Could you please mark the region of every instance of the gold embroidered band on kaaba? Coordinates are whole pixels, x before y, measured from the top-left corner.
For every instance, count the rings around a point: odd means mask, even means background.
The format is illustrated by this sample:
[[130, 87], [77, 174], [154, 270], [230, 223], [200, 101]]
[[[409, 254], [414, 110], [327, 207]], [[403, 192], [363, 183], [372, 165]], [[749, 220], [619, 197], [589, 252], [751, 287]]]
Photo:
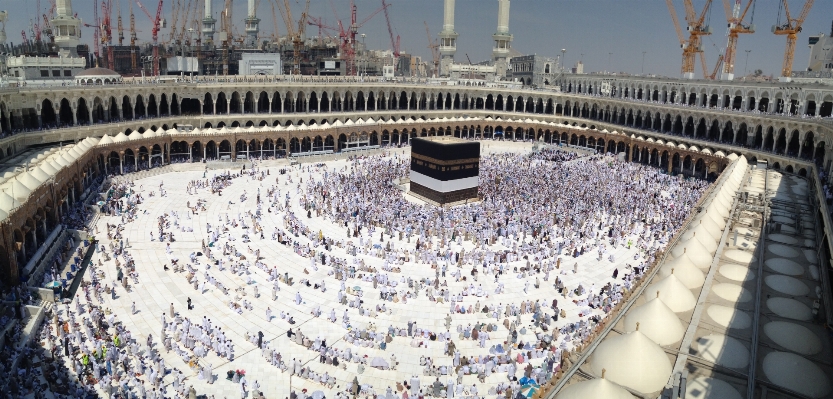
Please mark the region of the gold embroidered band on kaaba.
[[475, 163], [479, 163], [480, 158], [472, 158], [449, 160], [440, 160], [420, 154], [412, 153], [412, 158], [420, 160], [440, 166], [447, 166], [468, 164]]

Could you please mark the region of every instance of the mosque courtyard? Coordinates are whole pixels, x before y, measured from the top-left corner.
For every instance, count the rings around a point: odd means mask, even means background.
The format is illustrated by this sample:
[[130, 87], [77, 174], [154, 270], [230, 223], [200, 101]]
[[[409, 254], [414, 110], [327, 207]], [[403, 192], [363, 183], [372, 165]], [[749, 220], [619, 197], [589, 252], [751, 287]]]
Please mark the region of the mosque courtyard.
[[[563, 354], [591, 333], [594, 321], [608, 313], [676, 230], [708, 183], [668, 176], [646, 166], [585, 154], [531, 157], [530, 143], [484, 143], [480, 202], [440, 210], [403, 192], [391, 181], [406, 168], [409, 149], [393, 149], [357, 160], [348, 158], [291, 165], [284, 159], [219, 165], [183, 164], [171, 166], [176, 171], [118, 184], [94, 228], [98, 246], [84, 280], [92, 287], [116, 287], [114, 295], [76, 295], [72, 301], [99, 306], [138, 344], [130, 368], [144, 361], [140, 375], [125, 382], [129, 389], [153, 391], [155, 385], [172, 395], [192, 387], [197, 393], [229, 398], [241, 396], [240, 375], [227, 380], [230, 371], [245, 371], [245, 391], [261, 391], [266, 398], [305, 397], [321, 390], [327, 398], [349, 391], [357, 381], [364, 392], [402, 397], [403, 390], [443, 395], [497, 396], [526, 376], [541, 381], [555, 372]], [[580, 204], [583, 195], [597, 197], [597, 206]], [[58, 311], [74, 313], [80, 304], [71, 303]], [[164, 372], [157, 372], [157, 356], [164, 360]], [[129, 289], [116, 276], [121, 267]]]

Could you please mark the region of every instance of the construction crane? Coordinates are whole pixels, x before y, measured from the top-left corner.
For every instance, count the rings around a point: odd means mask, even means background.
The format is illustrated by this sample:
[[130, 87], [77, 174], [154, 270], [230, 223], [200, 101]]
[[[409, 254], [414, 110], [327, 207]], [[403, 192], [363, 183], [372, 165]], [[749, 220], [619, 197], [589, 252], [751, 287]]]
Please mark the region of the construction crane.
[[94, 19], [93, 21], [95, 25], [93, 30], [94, 34], [94, 52], [96, 60], [96, 65], [99, 59], [101, 46], [100, 45], [100, 36], [101, 22], [99, 18], [98, 9], [98, 0], [94, 0], [93, 10], [94, 12]]
[[[749, 34], [754, 33], [755, 29], [753, 23], [746, 24], [743, 22], [751, 6], [754, 4], [755, 0], [749, 0], [741, 13], [742, 4], [742, 0], [734, 0], [734, 6], [730, 8], [729, 0], [723, 0], [724, 8], [726, 13], [728, 25], [728, 38], [727, 45], [723, 59], [724, 65], [723, 69], [724, 77], [728, 80], [733, 79], [736, 57], [736, 53], [738, 38], [739, 34]], [[754, 20], [754, 8], [752, 8], [751, 20]]]
[[117, 1], [117, 20], [118, 40], [119, 46], [123, 46], [124, 37], [124, 33], [121, 13], [120, 9], [120, 5]]
[[99, 23], [101, 35], [100, 40], [102, 45], [106, 45], [105, 64], [109, 67], [111, 67], [114, 59], [112, 44], [111, 14], [112, 6], [111, 0], [102, 0], [101, 7], [102, 17]]
[[39, 25], [39, 21], [37, 17], [37, 16], [40, 11], [40, 0], [36, 0], [36, 7], [35, 18], [33, 22], [31, 21], [33, 30], [34, 38], [35, 42], [40, 42], [41, 40], [41, 30], [43, 28]]
[[223, 11], [221, 11], [220, 23], [221, 25], [220, 32], [226, 32], [226, 43], [232, 43], [234, 34], [232, 26], [232, 15], [233, 7], [232, 0], [225, 0]]
[[424, 21], [425, 28], [428, 41], [428, 46], [431, 50], [433, 61], [434, 68], [433, 73], [434, 76], [438, 76], [439, 61], [440, 59], [439, 50], [439, 43], [434, 39], [432, 40], [429, 28], [426, 21]]
[[177, 35], [176, 30], [177, 32], [178, 15], [179, 17], [180, 5], [181, 5], [180, 0], [173, 0], [171, 4], [171, 28], [168, 39], [168, 43], [173, 43]]
[[24, 44], [28, 43], [28, 40], [26, 35], [25, 30], [21, 30], [21, 32], [22, 40]]
[[280, 38], [278, 28], [278, 22], [275, 10], [275, 4], [276, 0], [272, 0], [270, 3], [272, 15], [273, 25], [273, 39], [275, 43], [278, 43]]
[[135, 72], [137, 69], [137, 63], [136, 44], [137, 38], [135, 26], [135, 18], [133, 10], [132, 3], [129, 3], [130, 5], [129, 9], [130, 13], [130, 29], [131, 39], [130, 43], [131, 49], [131, 70]]
[[188, 29], [187, 27], [191, 17], [190, 13], [193, 9], [196, 15], [196, 9], [198, 8], [193, 7], [193, 0], [189, 0], [185, 6], [184, 10], [185, 14], [182, 19], [182, 24], [177, 30], [178, 33], [175, 39], [181, 44], [184, 40], [184, 36]]
[[[797, 33], [802, 32], [802, 25], [806, 18], [815, 0], [806, 0], [806, 1], [799, 17], [795, 19], [792, 18], [789, 10], [787, 0], [782, 0], [779, 4], [779, 11], [777, 24], [773, 26], [772, 31], [775, 35], [786, 35], [787, 39], [786, 48], [783, 63], [781, 76], [785, 78], [791, 77], [795, 49], [797, 38]], [[783, 7], [786, 19], [783, 25], [781, 23], [781, 7]]]
[[400, 55], [400, 38], [398, 34], [394, 40], [394, 36], [392, 27], [389, 16], [388, 5], [385, 0], [382, 0], [382, 8], [384, 9], [384, 13], [387, 25], [388, 32], [390, 37], [391, 41], [393, 56], [393, 60], [394, 66], [398, 66], [398, 59]]
[[[339, 32], [341, 55], [345, 62], [346, 66], [346, 76], [355, 76], [357, 72], [355, 62], [356, 46], [357, 42], [356, 38], [359, 29], [373, 17], [390, 6], [383, 1], [382, 6], [371, 13], [361, 22], [357, 22], [357, 8], [353, 0], [350, 1], [351, 18], [349, 26], [345, 29], [344, 24], [339, 18], [338, 23], [338, 28], [334, 28], [329, 26], [324, 25], [321, 19], [311, 20], [309, 24], [332, 30]], [[337, 20], [338, 14], [333, 10]], [[392, 32], [392, 29], [388, 32]]]
[[136, 0], [137, 4], [148, 17], [151, 21], [152, 25], [153, 53], [153, 76], [159, 76], [159, 64], [158, 41], [158, 32], [163, 24], [161, 18], [163, 4], [163, 0], [159, 0], [157, 8], [156, 17], [154, 18], [142, 4], [140, 0]]
[[718, 56], [718, 59], [716, 64], [711, 74], [705, 78], [712, 80], [715, 80], [718, 72], [721, 68], [721, 63], [725, 62], [724, 61], [724, 55], [722, 54]]
[[52, 27], [50, 22], [46, 14], [42, 14], [42, 19], [43, 17], [44, 24], [42, 28], [42, 32], [49, 38], [50, 42], [54, 42], [54, 35]]
[[310, 0], [306, 0], [304, 12], [302, 14], [297, 23], [297, 30], [294, 25], [295, 23], [291, 11], [288, 0], [284, 0], [282, 8], [280, 2], [278, 5], [288, 31], [288, 35], [293, 44], [293, 74], [300, 74], [301, 58], [301, 54], [303, 47], [303, 38], [305, 34], [306, 25], [308, 24], [308, 20]]
[[699, 17], [697, 15], [693, 5], [692, 0], [684, 0], [685, 14], [689, 36], [687, 40], [683, 35], [672, 0], [666, 0], [667, 6], [671, 15], [681, 47], [683, 51], [682, 58], [682, 66], [681, 71], [684, 79], [694, 79], [694, 65], [696, 56], [700, 54], [704, 77], [708, 77], [703, 53], [702, 42], [702, 36], [706, 36], [711, 34], [711, 30], [709, 26], [705, 24], [705, 18], [713, 0], [707, 0], [705, 5]]

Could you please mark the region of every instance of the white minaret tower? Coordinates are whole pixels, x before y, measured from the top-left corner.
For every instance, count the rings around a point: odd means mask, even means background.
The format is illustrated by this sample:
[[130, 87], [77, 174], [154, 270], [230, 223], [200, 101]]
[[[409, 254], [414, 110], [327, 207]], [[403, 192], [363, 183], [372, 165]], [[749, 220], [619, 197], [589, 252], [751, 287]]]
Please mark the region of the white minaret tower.
[[0, 11], [0, 44], [5, 44], [7, 38], [5, 30], [5, 25], [8, 15], [7, 11]]
[[259, 24], [260, 20], [256, 16], [256, 0], [248, 0], [248, 13], [245, 22], [246, 25], [245, 30], [247, 36], [245, 45], [250, 48], [254, 48], [257, 47], [257, 41], [259, 30]]
[[77, 47], [80, 42], [80, 32], [81, 20], [73, 16], [72, 4], [71, 0], [56, 0], [56, 12], [55, 17], [50, 21], [53, 27], [54, 39], [56, 44], [63, 52], [73, 56], [77, 56]]
[[212, 15], [212, 0], [205, 0], [204, 7], [204, 18], [202, 21], [202, 30], [203, 40], [207, 43], [213, 43], [213, 39], [215, 31], [216, 21]]
[[444, 20], [443, 29], [439, 34], [440, 39], [439, 50], [441, 55], [440, 68], [440, 76], [445, 77], [450, 76], [450, 68], [454, 61], [454, 57], [456, 52], [456, 42], [458, 35], [454, 30], [454, 22], [455, 0], [444, 0]]
[[510, 0], [498, 0], [499, 5], [498, 16], [497, 30], [493, 37], [494, 42], [493, 55], [493, 64], [495, 68], [495, 75], [502, 78], [506, 76], [506, 72], [509, 66], [509, 58], [511, 43], [513, 37], [509, 32], [509, 16]]

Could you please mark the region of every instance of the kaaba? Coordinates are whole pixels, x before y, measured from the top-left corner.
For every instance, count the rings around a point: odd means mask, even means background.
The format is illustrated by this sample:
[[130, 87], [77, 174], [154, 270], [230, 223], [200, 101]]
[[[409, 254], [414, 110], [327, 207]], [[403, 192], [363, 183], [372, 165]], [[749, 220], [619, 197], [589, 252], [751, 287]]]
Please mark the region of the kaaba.
[[411, 152], [410, 191], [414, 194], [441, 205], [469, 200], [478, 198], [480, 153], [480, 143], [461, 139], [449, 136], [438, 136], [436, 137], [414, 138], [411, 142]]

